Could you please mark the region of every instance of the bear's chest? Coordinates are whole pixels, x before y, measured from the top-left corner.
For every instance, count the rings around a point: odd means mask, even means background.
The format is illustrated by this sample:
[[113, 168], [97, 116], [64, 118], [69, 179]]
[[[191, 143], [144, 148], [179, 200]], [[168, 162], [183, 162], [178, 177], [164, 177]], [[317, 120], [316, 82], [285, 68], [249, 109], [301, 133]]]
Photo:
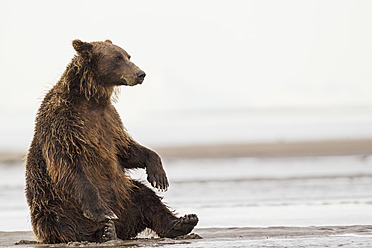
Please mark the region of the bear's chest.
[[114, 117], [110, 111], [99, 110], [90, 111], [86, 118], [86, 129], [89, 134], [95, 145], [104, 150], [109, 150], [113, 151], [118, 142], [123, 134], [123, 130], [121, 129], [120, 124]]
[[99, 110], [94, 110], [86, 111], [87, 115], [84, 116], [84, 128], [87, 136], [85, 140], [89, 141], [90, 156], [89, 159], [92, 165], [84, 169], [91, 181], [98, 185], [102, 186], [102, 188], [109, 187], [114, 179], [118, 177], [123, 173], [119, 165], [117, 155], [117, 148], [121, 141], [124, 133], [120, 120], [111, 112], [108, 110], [97, 109]]

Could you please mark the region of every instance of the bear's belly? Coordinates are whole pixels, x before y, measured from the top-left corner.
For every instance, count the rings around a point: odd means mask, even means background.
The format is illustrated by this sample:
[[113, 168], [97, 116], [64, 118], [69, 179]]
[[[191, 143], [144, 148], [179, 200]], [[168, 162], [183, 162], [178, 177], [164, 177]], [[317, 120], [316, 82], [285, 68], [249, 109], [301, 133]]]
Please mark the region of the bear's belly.
[[117, 162], [110, 164], [101, 164], [101, 170], [99, 171], [95, 170], [90, 173], [87, 173], [87, 175], [90, 180], [97, 188], [101, 196], [105, 201], [109, 202], [113, 202], [125, 200], [127, 198], [132, 187], [133, 186], [128, 176], [126, 176], [124, 172], [120, 167], [120, 166]]

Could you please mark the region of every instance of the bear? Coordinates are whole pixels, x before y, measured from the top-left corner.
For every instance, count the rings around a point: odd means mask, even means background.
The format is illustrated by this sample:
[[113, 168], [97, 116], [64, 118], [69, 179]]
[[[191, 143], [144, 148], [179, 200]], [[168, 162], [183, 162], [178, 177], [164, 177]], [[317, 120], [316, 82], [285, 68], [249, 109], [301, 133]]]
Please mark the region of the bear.
[[61, 243], [85, 241], [92, 242], [103, 242], [119, 238], [123, 240], [133, 238], [147, 227], [162, 237], [172, 238], [190, 233], [198, 222], [198, 217], [194, 214], [179, 217], [163, 203], [161, 198], [150, 187], [139, 181], [131, 179], [127, 174], [130, 169], [142, 168], [146, 170], [147, 178], [153, 188], [163, 191], [168, 189], [169, 184], [159, 154], [137, 143], [127, 132], [112, 102], [116, 89], [122, 85], [133, 86], [143, 83], [146, 74], [130, 60], [130, 54], [109, 40], [96, 42], [85, 42], [75, 39], [72, 43], [76, 53], [59, 80], [45, 96], [37, 113], [33, 139], [26, 158], [26, 197], [30, 212], [33, 231], [39, 243]]

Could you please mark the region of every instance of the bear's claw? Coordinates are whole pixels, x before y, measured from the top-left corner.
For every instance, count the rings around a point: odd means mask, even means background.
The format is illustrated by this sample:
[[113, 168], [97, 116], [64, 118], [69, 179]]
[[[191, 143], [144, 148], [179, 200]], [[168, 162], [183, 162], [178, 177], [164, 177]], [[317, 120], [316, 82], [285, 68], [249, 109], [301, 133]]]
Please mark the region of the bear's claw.
[[167, 178], [164, 171], [162, 173], [156, 174], [152, 173], [148, 171], [148, 177], [147, 179], [153, 187], [160, 191], [164, 192], [168, 190], [169, 184]]
[[112, 220], [107, 220], [107, 221], [104, 227], [102, 237], [102, 242], [106, 242], [112, 240], [116, 240], [117, 238], [117, 236], [114, 221]]

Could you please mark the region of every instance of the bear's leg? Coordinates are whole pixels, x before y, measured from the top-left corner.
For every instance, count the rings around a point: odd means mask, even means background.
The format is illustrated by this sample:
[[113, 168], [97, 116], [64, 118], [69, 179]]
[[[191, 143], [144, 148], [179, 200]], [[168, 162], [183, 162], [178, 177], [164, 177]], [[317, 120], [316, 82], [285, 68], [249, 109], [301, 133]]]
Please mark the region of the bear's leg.
[[36, 213], [36, 210], [32, 215], [32, 219], [33, 229], [39, 243], [65, 243], [78, 241], [102, 242], [101, 237], [101, 231], [104, 227], [104, 223], [96, 223], [81, 216], [73, 214], [70, 216], [68, 216], [68, 211], [61, 213], [54, 211], [53, 207], [47, 208], [47, 210]]
[[75, 240], [76, 238], [74, 232], [69, 231], [65, 232], [61, 231], [59, 227], [59, 226], [55, 224], [55, 216], [50, 215], [45, 215], [41, 214], [40, 217], [34, 218], [36, 217], [32, 217], [33, 221], [33, 229], [38, 242], [43, 243], [51, 244], [58, 243], [64, 243], [69, 241], [70, 240]]
[[131, 202], [125, 212], [117, 226], [117, 234], [120, 239], [127, 239], [135, 236], [146, 228], [149, 228], [156, 232], [161, 237], [174, 237], [188, 234], [198, 222], [196, 215], [189, 215], [179, 218], [176, 217], [161, 201], [160, 197], [156, 195], [156, 193], [143, 184], [134, 180], [133, 181], [134, 185], [138, 187], [133, 189], [130, 200]]

